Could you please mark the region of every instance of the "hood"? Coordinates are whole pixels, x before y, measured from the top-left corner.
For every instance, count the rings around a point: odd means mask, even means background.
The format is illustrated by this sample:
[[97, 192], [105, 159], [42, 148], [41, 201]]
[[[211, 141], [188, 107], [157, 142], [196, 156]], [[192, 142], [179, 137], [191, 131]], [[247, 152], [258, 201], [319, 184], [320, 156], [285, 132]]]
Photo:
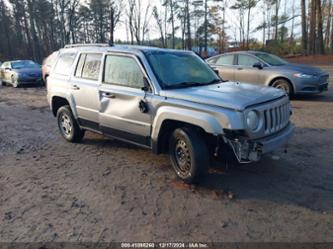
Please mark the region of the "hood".
[[13, 71], [15, 71], [17, 73], [22, 73], [41, 74], [42, 70], [41, 72], [41, 68], [23, 68], [19, 69], [13, 69]]
[[318, 68], [306, 65], [298, 64], [288, 63], [290, 64], [288, 64], [281, 66], [277, 67], [280, 69], [285, 69], [298, 72], [300, 73], [314, 75], [319, 75], [326, 74], [325, 72]]
[[243, 110], [247, 107], [253, 105], [258, 104], [276, 99], [281, 97], [285, 95], [283, 91], [271, 87], [267, 87], [259, 86], [251, 84], [234, 82], [226, 82], [218, 84], [202, 86], [198, 87], [191, 87], [178, 89], [166, 90], [161, 91], [160, 95], [164, 97], [179, 99], [205, 104], [213, 105], [236, 110]]

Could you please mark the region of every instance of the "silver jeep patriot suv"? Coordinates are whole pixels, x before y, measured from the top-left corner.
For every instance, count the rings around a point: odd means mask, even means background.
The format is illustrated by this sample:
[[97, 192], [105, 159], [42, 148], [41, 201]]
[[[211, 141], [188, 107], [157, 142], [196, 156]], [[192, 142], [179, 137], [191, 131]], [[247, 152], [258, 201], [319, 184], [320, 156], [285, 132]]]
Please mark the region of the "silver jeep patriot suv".
[[56, 61], [47, 80], [48, 100], [52, 111], [57, 120], [61, 134], [68, 142], [80, 142], [86, 130], [103, 134], [150, 149], [155, 153], [168, 153], [177, 176], [188, 183], [194, 182], [206, 173], [213, 160], [236, 160], [240, 163], [258, 161], [262, 155], [286, 144], [293, 131], [293, 126], [290, 122], [291, 109], [288, 96], [281, 90], [235, 82], [225, 82], [199, 57], [194, 52], [134, 46], [110, 46], [100, 44], [70, 45], [60, 50]]

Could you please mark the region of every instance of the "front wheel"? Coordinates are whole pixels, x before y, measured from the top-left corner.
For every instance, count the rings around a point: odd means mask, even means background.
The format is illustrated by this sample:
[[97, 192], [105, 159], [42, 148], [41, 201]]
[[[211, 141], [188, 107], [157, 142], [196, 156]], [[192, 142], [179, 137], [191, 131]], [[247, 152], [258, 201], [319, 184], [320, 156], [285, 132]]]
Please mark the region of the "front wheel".
[[17, 77], [16, 78], [13, 74], [11, 77], [11, 83], [14, 88], [18, 88], [19, 86], [18, 80]]
[[85, 131], [80, 128], [77, 122], [74, 117], [70, 108], [67, 104], [66, 106], [62, 106], [57, 112], [57, 116], [58, 126], [61, 133], [64, 138], [69, 142], [75, 143], [81, 141], [84, 135]]
[[208, 170], [209, 160], [209, 152], [203, 137], [198, 134], [193, 128], [177, 128], [173, 133], [170, 139], [169, 144], [169, 153], [171, 162], [174, 169], [178, 177], [182, 179], [185, 183], [192, 183], [197, 182], [200, 178], [206, 174]]
[[272, 84], [272, 86], [278, 89], [280, 89], [286, 92], [287, 95], [291, 97], [293, 94], [293, 90], [291, 85], [287, 80], [283, 79], [279, 79], [275, 80]]

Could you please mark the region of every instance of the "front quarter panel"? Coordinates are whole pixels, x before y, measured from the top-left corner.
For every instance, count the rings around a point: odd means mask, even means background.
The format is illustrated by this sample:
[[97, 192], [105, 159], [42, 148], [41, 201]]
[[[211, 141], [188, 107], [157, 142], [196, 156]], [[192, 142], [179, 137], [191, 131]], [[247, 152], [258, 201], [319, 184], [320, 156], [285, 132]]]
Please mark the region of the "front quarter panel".
[[169, 120], [179, 121], [200, 127], [206, 132], [213, 135], [219, 135], [224, 134], [224, 129], [240, 130], [244, 129], [243, 116], [241, 112], [235, 110], [227, 109], [220, 107], [205, 105], [181, 100], [171, 99], [169, 98], [167, 103], [163, 102], [153, 104], [156, 111], [154, 117], [153, 122], [152, 139], [156, 142], [162, 125], [164, 121]]

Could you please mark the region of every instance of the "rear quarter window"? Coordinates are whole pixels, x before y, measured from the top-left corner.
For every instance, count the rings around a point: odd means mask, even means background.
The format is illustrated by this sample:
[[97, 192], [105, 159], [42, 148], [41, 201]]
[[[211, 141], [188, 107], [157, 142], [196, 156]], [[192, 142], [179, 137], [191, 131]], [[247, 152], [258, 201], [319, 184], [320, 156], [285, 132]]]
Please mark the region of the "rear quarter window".
[[64, 53], [60, 55], [58, 60], [54, 69], [54, 73], [66, 76], [69, 76], [71, 72], [72, 67], [75, 59], [76, 55], [75, 53]]

